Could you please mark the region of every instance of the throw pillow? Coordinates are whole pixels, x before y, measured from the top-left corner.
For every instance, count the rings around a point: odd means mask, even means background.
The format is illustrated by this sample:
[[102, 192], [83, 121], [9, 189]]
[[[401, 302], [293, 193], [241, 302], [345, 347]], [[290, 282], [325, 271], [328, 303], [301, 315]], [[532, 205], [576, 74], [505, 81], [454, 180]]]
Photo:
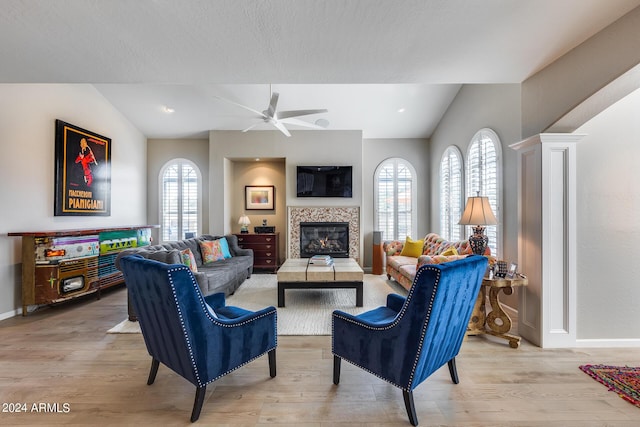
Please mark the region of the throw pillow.
[[168, 264], [181, 264], [181, 258], [180, 253], [176, 248], [171, 250], [163, 250], [151, 251], [145, 256], [149, 259], [161, 262]]
[[423, 240], [413, 240], [407, 236], [406, 241], [400, 254], [402, 256], [414, 257], [417, 258], [422, 255], [424, 242]]
[[208, 240], [204, 241], [199, 242], [202, 254], [203, 262], [205, 264], [221, 260], [225, 259], [224, 258], [219, 240]]
[[224, 238], [219, 239], [221, 248], [222, 249], [222, 253], [225, 259], [227, 258], [231, 258], [232, 257], [226, 237], [222, 237]]
[[445, 256], [459, 255], [457, 249], [453, 246], [451, 246], [441, 253], [440, 255]]
[[180, 252], [182, 260], [182, 264], [183, 264], [188, 267], [194, 273], [198, 272], [195, 257], [191, 250], [188, 248], [186, 249], [185, 249]]

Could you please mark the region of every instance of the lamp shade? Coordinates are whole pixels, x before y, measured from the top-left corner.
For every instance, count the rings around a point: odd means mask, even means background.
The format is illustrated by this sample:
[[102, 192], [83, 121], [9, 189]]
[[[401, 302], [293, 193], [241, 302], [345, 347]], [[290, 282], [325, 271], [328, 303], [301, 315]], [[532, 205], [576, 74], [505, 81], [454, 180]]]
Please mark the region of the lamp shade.
[[478, 196], [468, 197], [465, 209], [459, 222], [460, 225], [495, 225], [498, 223], [490, 205], [488, 197]]
[[241, 225], [246, 226], [250, 224], [252, 224], [251, 223], [247, 215], [242, 215], [239, 219], [238, 224]]

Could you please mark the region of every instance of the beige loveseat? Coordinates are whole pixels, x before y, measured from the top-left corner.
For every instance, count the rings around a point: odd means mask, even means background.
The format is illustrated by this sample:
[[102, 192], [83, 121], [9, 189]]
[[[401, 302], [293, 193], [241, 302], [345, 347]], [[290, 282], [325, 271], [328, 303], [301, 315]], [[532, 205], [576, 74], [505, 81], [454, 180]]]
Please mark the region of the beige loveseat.
[[[463, 258], [473, 253], [468, 240], [450, 242], [444, 239], [435, 233], [429, 233], [424, 237], [421, 253], [416, 256], [401, 255], [406, 242], [398, 241], [388, 241], [383, 243], [383, 248], [386, 255], [386, 271], [388, 279], [392, 278], [408, 290], [412, 284], [418, 267], [424, 264], [436, 264]], [[441, 255], [444, 253], [453, 251], [453, 247], [458, 255]], [[490, 256], [490, 250], [488, 246], [485, 255]]]

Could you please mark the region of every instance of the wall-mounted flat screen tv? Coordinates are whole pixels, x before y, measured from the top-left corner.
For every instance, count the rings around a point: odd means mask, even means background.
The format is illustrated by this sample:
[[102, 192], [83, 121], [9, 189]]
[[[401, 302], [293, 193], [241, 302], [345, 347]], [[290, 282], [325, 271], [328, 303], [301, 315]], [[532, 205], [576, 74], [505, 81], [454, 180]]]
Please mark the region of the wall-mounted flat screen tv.
[[352, 166], [297, 166], [297, 197], [335, 197], [352, 198]]

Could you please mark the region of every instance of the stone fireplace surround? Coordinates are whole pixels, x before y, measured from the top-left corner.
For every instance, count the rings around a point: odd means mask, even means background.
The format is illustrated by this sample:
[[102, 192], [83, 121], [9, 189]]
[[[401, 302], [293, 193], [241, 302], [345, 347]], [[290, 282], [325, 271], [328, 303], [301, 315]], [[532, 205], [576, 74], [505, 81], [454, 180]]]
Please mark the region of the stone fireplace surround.
[[306, 207], [288, 206], [288, 235], [287, 258], [300, 258], [300, 222], [344, 222], [349, 224], [349, 257], [354, 259], [360, 263], [360, 244], [359, 207]]

